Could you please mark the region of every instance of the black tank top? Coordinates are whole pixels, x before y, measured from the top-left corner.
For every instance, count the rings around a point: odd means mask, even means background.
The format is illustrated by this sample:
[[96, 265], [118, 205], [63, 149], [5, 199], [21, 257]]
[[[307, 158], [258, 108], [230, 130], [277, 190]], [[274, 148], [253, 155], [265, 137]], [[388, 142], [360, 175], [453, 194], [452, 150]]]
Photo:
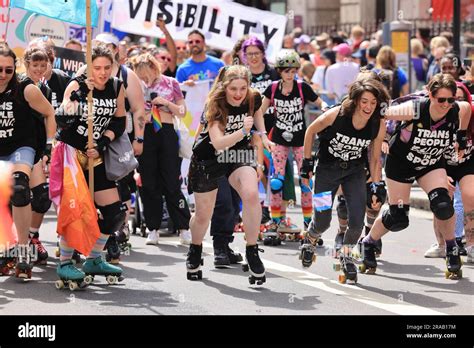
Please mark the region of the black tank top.
[[[378, 117], [372, 117], [367, 123], [365, 127], [359, 130], [355, 129], [352, 122], [353, 116], [342, 114], [342, 107], [337, 117], [332, 125], [328, 127], [319, 134], [320, 143], [319, 147], [318, 158], [320, 163], [331, 163], [335, 161], [356, 161], [365, 162], [367, 158], [367, 149], [371, 143], [378, 135], [380, 125], [380, 121]], [[379, 114], [378, 109], [374, 112]]]
[[434, 122], [431, 118], [429, 110], [430, 104], [429, 98], [424, 98], [413, 102], [415, 115], [419, 115], [419, 118], [413, 120], [413, 126], [410, 138], [406, 143], [401, 140], [398, 134], [390, 147], [390, 155], [396, 156], [402, 161], [401, 165], [405, 165], [416, 170], [421, 170], [434, 165], [442, 159], [445, 152], [448, 151], [449, 147], [453, 142], [454, 136], [457, 128], [459, 108], [456, 103], [441, 120]]
[[32, 79], [26, 78], [19, 82], [17, 91], [9, 89], [0, 94], [0, 156], [8, 156], [20, 147], [30, 147], [35, 149], [37, 144], [35, 135], [36, 127], [35, 117], [32, 110], [24, 97], [24, 90], [29, 84], [33, 84]]
[[[93, 128], [93, 138], [95, 142], [102, 137], [117, 109], [117, 101], [118, 91], [120, 91], [121, 83], [117, 78], [112, 77], [107, 82], [104, 90], [93, 89], [93, 111], [94, 115]], [[86, 147], [88, 138], [87, 115], [87, 103], [84, 103], [85, 105], [82, 110], [85, 110], [80, 118], [69, 128], [61, 130], [59, 136], [60, 140], [80, 150], [84, 150]]]

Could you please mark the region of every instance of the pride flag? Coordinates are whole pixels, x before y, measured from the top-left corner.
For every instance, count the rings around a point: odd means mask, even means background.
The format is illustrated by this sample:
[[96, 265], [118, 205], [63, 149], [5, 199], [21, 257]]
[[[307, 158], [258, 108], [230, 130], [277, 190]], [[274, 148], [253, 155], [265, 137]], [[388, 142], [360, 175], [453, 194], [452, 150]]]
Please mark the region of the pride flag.
[[100, 231], [97, 220], [98, 218], [97, 211], [92, 200], [84, 175], [80, 167], [74, 148], [66, 144], [59, 142], [53, 151], [51, 167], [60, 168], [64, 169], [50, 173], [50, 195], [51, 199], [58, 207], [58, 217], [57, 228], [58, 234], [62, 236], [66, 239], [68, 246], [77, 250], [84, 255], [89, 255], [96, 242], [100, 235]]
[[158, 107], [154, 106], [153, 105], [152, 112], [152, 121], [153, 127], [155, 132], [158, 132], [162, 127], [162, 125], [160, 113]]
[[[53, 1], [49, 0], [10, 0], [10, 8], [19, 8], [62, 21], [82, 26], [86, 26], [86, 0], [57, 0]], [[91, 23], [93, 27], [97, 27], [99, 14], [96, 0], [91, 0]]]
[[13, 227], [13, 221], [8, 206], [12, 192], [12, 180], [11, 165], [7, 162], [0, 161], [0, 252], [5, 252], [12, 248], [17, 242], [17, 236], [16, 231]]

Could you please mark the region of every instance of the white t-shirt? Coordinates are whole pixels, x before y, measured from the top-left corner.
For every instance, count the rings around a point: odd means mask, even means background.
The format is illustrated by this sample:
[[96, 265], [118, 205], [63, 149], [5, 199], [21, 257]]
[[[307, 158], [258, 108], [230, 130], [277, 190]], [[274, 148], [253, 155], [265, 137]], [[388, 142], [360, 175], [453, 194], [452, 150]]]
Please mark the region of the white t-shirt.
[[326, 73], [327, 90], [329, 93], [333, 93], [337, 95], [337, 99], [339, 100], [348, 93], [348, 89], [349, 85], [355, 81], [357, 76], [359, 72], [359, 65], [353, 62], [338, 62], [329, 67]]

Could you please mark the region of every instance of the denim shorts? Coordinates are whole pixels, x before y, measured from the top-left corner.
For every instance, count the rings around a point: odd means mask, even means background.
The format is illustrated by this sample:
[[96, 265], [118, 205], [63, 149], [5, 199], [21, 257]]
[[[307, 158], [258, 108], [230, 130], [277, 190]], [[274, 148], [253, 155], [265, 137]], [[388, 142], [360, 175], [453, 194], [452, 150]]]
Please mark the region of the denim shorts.
[[31, 168], [33, 168], [35, 156], [36, 151], [33, 148], [29, 147], [21, 147], [17, 149], [13, 152], [13, 153], [7, 156], [0, 156], [0, 161], [7, 161], [13, 164], [22, 164], [27, 165]]

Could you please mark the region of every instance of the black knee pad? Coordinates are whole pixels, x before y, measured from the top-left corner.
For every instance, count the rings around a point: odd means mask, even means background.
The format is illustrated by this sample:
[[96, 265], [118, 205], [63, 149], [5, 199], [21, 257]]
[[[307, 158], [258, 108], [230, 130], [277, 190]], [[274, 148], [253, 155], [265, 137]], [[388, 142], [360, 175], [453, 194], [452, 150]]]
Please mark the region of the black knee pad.
[[51, 206], [52, 202], [49, 198], [49, 183], [43, 183], [31, 189], [32, 195], [31, 206], [33, 211], [40, 214], [44, 214], [48, 211]]
[[343, 195], [340, 195], [336, 198], [338, 199], [338, 203], [336, 208], [337, 212], [338, 218], [341, 219], [347, 220], [348, 218], [347, 208], [345, 199]]
[[31, 201], [31, 191], [29, 187], [29, 177], [24, 173], [19, 171], [13, 172], [14, 183], [14, 187], [13, 194], [11, 198], [11, 202], [13, 206], [18, 207], [23, 207], [28, 205]]
[[430, 202], [430, 208], [436, 217], [440, 220], [448, 220], [454, 215], [454, 211], [453, 202], [446, 188], [436, 188], [428, 193], [428, 197]]
[[382, 217], [382, 222], [386, 229], [393, 232], [397, 232], [407, 228], [409, 225], [409, 205], [405, 205], [401, 206], [397, 205], [390, 205], [388, 210], [384, 210]]
[[131, 193], [130, 188], [128, 182], [128, 177], [126, 177], [124, 178], [118, 182], [118, 186], [120, 199], [124, 202], [131, 200]]
[[98, 222], [101, 233], [105, 234], [110, 235], [116, 232], [121, 227], [125, 220], [127, 208], [127, 206], [123, 203], [119, 201], [109, 205], [103, 206], [97, 206], [102, 216], [102, 219], [99, 218]]

